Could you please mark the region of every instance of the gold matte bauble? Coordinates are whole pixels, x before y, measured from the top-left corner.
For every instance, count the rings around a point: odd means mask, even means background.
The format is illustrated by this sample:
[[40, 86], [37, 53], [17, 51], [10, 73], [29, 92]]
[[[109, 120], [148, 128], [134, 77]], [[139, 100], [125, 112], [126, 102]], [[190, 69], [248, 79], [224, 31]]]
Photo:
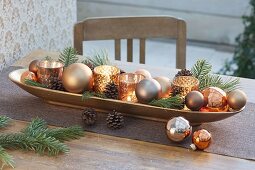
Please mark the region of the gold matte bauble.
[[151, 76], [150, 72], [144, 69], [140, 69], [136, 71], [135, 70], [135, 74], [140, 74], [144, 76], [146, 78], [151, 78]]
[[26, 83], [25, 82], [26, 79], [31, 80], [36, 82], [38, 80], [36, 74], [30, 71], [26, 71], [22, 73], [20, 80], [22, 83]]
[[168, 98], [170, 96], [171, 90], [171, 83], [169, 78], [162, 76], [157, 77], [153, 78], [160, 83], [159, 84], [161, 85], [161, 91], [160, 98]]
[[167, 123], [166, 128], [166, 132], [169, 139], [175, 142], [180, 142], [187, 138], [192, 132], [192, 126], [190, 126], [189, 121], [182, 117], [177, 117], [170, 119]]
[[198, 91], [192, 91], [188, 93], [185, 97], [185, 103], [188, 108], [193, 111], [197, 111], [201, 109], [203, 107], [204, 103], [204, 98], [203, 94]]
[[231, 108], [235, 110], [239, 110], [244, 107], [247, 101], [247, 97], [245, 93], [243, 91], [239, 90], [233, 90], [235, 91], [231, 91], [227, 96], [227, 102], [230, 108]]
[[197, 148], [202, 150], [207, 148], [207, 146], [208, 148], [211, 142], [211, 135], [207, 130], [203, 129], [196, 131], [193, 133], [192, 139], [193, 144], [194, 143]]
[[217, 87], [209, 87], [205, 89], [202, 92], [203, 95], [206, 103], [207, 103], [207, 106], [213, 108], [224, 108], [227, 104], [227, 97], [225, 92], [221, 89]]
[[75, 93], [80, 93], [84, 91], [84, 90], [88, 90], [92, 87], [93, 81], [93, 74], [90, 68], [84, 64], [80, 63], [74, 63], [65, 68], [63, 74], [62, 81], [65, 89], [70, 92]]
[[135, 93], [138, 100], [138, 102], [143, 103], [149, 103], [151, 101], [160, 97], [161, 90], [161, 86], [160, 85], [156, 80], [152, 79], [147, 79], [147, 78], [142, 80], [137, 84], [136, 88]]
[[37, 74], [38, 68], [38, 66], [37, 66], [39, 62], [39, 60], [33, 60], [29, 65], [29, 71], [33, 72], [33, 73]]

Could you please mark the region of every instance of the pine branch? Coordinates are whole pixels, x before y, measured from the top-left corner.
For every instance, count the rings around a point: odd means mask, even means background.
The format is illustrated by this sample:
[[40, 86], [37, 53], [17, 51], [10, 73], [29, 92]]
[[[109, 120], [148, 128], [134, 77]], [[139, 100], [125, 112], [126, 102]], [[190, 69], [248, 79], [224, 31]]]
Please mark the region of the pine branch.
[[46, 134], [46, 136], [50, 136], [55, 138], [56, 139], [60, 141], [68, 141], [74, 139], [78, 139], [83, 136], [84, 136], [84, 132], [82, 128], [79, 126], [71, 126], [73, 127], [63, 128], [59, 128], [49, 129], [45, 132]]
[[224, 82], [220, 75], [211, 75], [210, 72], [212, 68], [212, 66], [205, 60], [198, 60], [194, 66], [192, 67], [191, 71], [194, 77], [195, 76], [199, 81], [199, 89], [202, 90], [208, 87], [218, 87], [227, 92], [231, 91], [239, 87], [240, 81], [238, 78], [233, 79], [229, 79], [225, 81]]
[[1, 170], [6, 166], [10, 166], [10, 167], [14, 168], [14, 161], [12, 156], [8, 154], [2, 146], [0, 146], [0, 154], [1, 166]]
[[203, 77], [208, 75], [211, 71], [212, 69], [212, 65], [208, 62], [205, 60], [198, 60], [194, 66], [192, 67], [191, 71], [194, 77], [195, 77], [198, 79], [204, 78]]
[[103, 94], [90, 91], [86, 91], [83, 93], [82, 100], [86, 100], [92, 97], [106, 98], [107, 97]]
[[111, 65], [110, 58], [109, 60], [109, 55], [107, 51], [108, 50], [102, 50], [98, 51], [95, 51], [93, 55], [89, 57], [86, 57], [84, 61], [81, 62], [83, 63], [90, 66], [94, 68], [95, 67], [102, 65]]
[[182, 98], [178, 96], [175, 96], [173, 97], [160, 99], [151, 101], [149, 104], [150, 105], [166, 108], [177, 109], [183, 109], [184, 107], [184, 102]]
[[9, 123], [11, 120], [9, 117], [1, 115], [0, 118], [0, 128], [6, 127]]
[[75, 49], [71, 47], [67, 47], [67, 49], [66, 47], [60, 55], [58, 60], [64, 64], [64, 67], [67, 67], [69, 65], [77, 62], [79, 58], [78, 59], [77, 53]]
[[46, 88], [46, 86], [40, 83], [33, 81], [34, 80], [25, 79], [25, 82], [24, 82], [26, 85], [38, 87]]
[[32, 120], [28, 125], [27, 127], [20, 131], [29, 136], [34, 136], [38, 134], [38, 133], [42, 133], [46, 131], [47, 127], [47, 125], [46, 121], [43, 121], [45, 120], [38, 118], [34, 118], [36, 119], [32, 119]]

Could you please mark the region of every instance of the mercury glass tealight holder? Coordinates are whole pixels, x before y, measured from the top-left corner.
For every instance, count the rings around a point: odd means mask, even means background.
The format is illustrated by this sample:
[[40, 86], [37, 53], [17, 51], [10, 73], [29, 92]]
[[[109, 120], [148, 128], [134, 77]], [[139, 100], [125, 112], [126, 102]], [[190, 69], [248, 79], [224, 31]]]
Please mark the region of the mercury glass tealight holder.
[[199, 80], [196, 78], [192, 76], [178, 76], [177, 78], [176, 76], [172, 82], [172, 88], [173, 90], [178, 92], [178, 93], [181, 97], [185, 97], [188, 93], [194, 90], [198, 90], [199, 88]]
[[112, 83], [118, 84], [118, 74], [120, 74], [120, 69], [114, 66], [105, 65], [101, 65], [94, 68], [94, 91], [98, 93], [103, 93], [105, 90], [105, 88], [108, 84], [114, 82]]
[[137, 102], [138, 101], [136, 97], [135, 90], [138, 83], [145, 78], [144, 76], [140, 74], [129, 73], [119, 74], [119, 99], [123, 101], [133, 102]]
[[44, 60], [40, 61], [39, 61], [37, 65], [38, 69], [37, 74], [39, 84], [40, 83], [44, 85], [49, 88], [50, 88], [51, 84], [52, 86], [53, 81], [60, 80], [62, 79], [63, 70], [64, 66], [63, 63], [55, 61]]

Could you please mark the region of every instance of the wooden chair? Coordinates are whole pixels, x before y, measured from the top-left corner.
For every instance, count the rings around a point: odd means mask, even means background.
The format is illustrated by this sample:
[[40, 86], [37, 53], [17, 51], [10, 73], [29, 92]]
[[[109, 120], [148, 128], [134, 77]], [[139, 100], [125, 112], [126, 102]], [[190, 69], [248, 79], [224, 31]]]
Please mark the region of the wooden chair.
[[132, 63], [133, 59], [133, 38], [140, 39], [140, 63], [145, 63], [145, 42], [146, 38], [176, 38], [176, 68], [180, 69], [185, 68], [186, 64], [186, 24], [184, 20], [178, 19], [173, 17], [165, 16], [149, 16], [147, 17], [124, 17], [102, 18], [89, 18], [81, 22], [76, 23], [74, 27], [74, 46], [79, 54], [82, 55], [83, 53], [83, 47], [82, 45], [83, 41], [96, 40], [106, 40], [115, 39], [115, 59], [120, 61], [121, 57], [121, 39], [127, 39], [127, 61]]

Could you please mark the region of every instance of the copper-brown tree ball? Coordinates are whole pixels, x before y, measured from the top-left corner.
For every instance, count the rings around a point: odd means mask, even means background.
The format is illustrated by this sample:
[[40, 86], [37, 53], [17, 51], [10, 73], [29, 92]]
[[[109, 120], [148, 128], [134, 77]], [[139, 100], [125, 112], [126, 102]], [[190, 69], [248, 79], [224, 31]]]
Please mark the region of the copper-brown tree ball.
[[235, 91], [231, 91], [227, 96], [227, 102], [230, 107], [231, 108], [235, 110], [239, 110], [245, 106], [247, 101], [247, 97], [245, 93], [243, 91], [239, 90], [233, 90]]
[[204, 103], [204, 98], [203, 94], [198, 91], [192, 91], [188, 93], [185, 98], [185, 103], [188, 108], [193, 111], [197, 111], [201, 109], [203, 107]]
[[34, 73], [37, 74], [38, 68], [37, 63], [38, 65], [39, 60], [33, 60], [29, 65], [29, 71]]
[[84, 64], [80, 63], [74, 63], [65, 68], [64, 72], [63, 73], [62, 81], [65, 89], [70, 92], [75, 93], [80, 93], [84, 91], [84, 90], [88, 90], [90, 89], [93, 82], [93, 74], [90, 68]]

